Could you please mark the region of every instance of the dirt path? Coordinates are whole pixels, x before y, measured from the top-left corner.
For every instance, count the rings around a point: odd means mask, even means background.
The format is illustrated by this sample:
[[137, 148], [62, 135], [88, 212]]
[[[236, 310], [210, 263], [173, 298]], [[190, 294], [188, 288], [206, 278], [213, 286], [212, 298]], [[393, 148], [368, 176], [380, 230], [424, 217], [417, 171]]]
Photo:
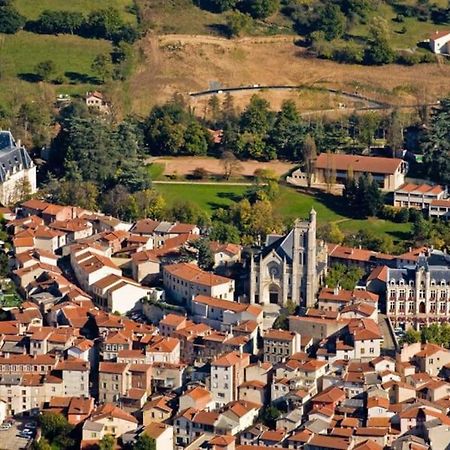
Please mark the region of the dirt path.
[[[223, 165], [221, 159], [210, 157], [178, 157], [168, 158], [163, 157], [159, 158], [148, 158], [145, 164], [154, 163], [159, 163], [164, 165], [164, 175], [175, 175], [185, 176], [191, 174], [193, 170], [200, 167], [206, 170], [213, 175], [222, 175], [224, 171]], [[241, 169], [237, 172], [242, 176], [253, 176], [256, 170], [261, 169], [268, 169], [273, 170], [276, 175], [281, 176], [292, 170], [296, 165], [290, 162], [284, 161], [277, 161], [263, 162], [252, 160], [241, 161]]]
[[280, 43], [285, 42], [290, 43], [294, 43], [295, 37], [293, 36], [279, 35], [263, 37], [247, 37], [231, 39], [205, 35], [191, 35], [167, 34], [167, 35], [158, 35], [159, 42], [164, 45], [169, 43], [178, 42], [182, 44], [206, 44], [221, 45], [226, 47], [230, 47], [242, 44], [261, 44]]

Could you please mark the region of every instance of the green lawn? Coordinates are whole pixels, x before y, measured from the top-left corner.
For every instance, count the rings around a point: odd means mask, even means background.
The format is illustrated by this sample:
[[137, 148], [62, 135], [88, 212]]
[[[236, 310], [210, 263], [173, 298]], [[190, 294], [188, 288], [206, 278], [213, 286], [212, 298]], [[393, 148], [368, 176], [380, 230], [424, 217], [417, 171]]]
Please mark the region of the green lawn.
[[161, 163], [151, 163], [146, 166], [149, 174], [152, 180], [158, 180], [162, 178], [164, 173], [165, 168], [165, 164]]
[[66, 75], [71, 81], [86, 82], [92, 74], [91, 65], [93, 60], [97, 54], [110, 52], [112, 47], [108, 41], [102, 40], [90, 40], [71, 35], [61, 35], [57, 36], [47, 35], [40, 35], [22, 31], [14, 35], [0, 35], [0, 63], [4, 75], [15, 76], [26, 79], [34, 73], [34, 68], [38, 62], [50, 59], [54, 61], [57, 69], [57, 74]]
[[135, 15], [127, 11], [132, 4], [132, 0], [72, 0], [63, 2], [60, 0], [15, 0], [14, 3], [19, 12], [28, 19], [32, 20], [38, 18], [41, 12], [45, 10], [62, 10], [80, 12], [86, 15], [95, 10], [103, 9], [116, 8], [121, 14], [124, 20], [134, 23], [136, 20]]
[[[345, 232], [356, 232], [361, 229], [370, 229], [379, 234], [388, 234], [395, 240], [407, 239], [412, 224], [406, 223], [397, 223], [375, 218], [360, 220], [348, 219], [339, 202], [332, 196], [324, 194], [319, 194], [315, 197], [299, 192], [292, 188], [280, 185], [280, 195], [274, 203], [275, 212], [286, 218], [307, 218], [312, 206], [316, 211], [319, 224], [331, 222], [337, 222], [339, 227]], [[200, 183], [168, 184], [154, 184], [155, 188], [163, 194], [169, 205], [178, 200], [189, 200], [195, 202], [203, 209], [210, 213], [220, 207], [226, 207], [239, 200], [240, 196], [246, 191], [247, 186], [213, 185], [204, 185]]]
[[199, 183], [175, 184], [168, 184], [155, 184], [154, 187], [163, 194], [166, 200], [169, 205], [178, 200], [188, 200], [196, 203], [203, 209], [210, 213], [217, 208], [223, 208], [228, 206], [234, 202], [239, 200], [240, 196], [244, 193], [247, 188], [246, 186], [220, 185], [203, 185]]
[[[381, 1], [377, 9], [371, 15], [371, 17], [380, 17], [385, 19], [390, 32], [390, 41], [393, 47], [397, 49], [406, 49], [415, 48], [417, 44], [425, 39], [432, 33], [437, 30], [447, 30], [449, 27], [445, 24], [436, 25], [431, 21], [423, 22], [414, 17], [405, 17], [403, 22], [399, 23], [394, 20], [398, 15], [394, 7]], [[349, 31], [349, 34], [356, 37], [365, 39], [368, 35], [370, 19], [369, 17], [366, 24], [358, 23], [352, 26]], [[447, 7], [447, 0], [436, 0], [433, 3], [440, 7]], [[396, 2], [399, 4], [408, 5], [416, 4], [416, 0], [404, 0]], [[405, 28], [407, 32], [403, 32]]]

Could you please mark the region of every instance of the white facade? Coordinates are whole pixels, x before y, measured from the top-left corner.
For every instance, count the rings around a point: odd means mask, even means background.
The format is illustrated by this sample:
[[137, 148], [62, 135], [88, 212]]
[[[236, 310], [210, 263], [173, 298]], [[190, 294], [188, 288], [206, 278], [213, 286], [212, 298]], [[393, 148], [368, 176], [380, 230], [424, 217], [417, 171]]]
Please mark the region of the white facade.
[[124, 283], [123, 285], [116, 289], [114, 287], [109, 290], [107, 294], [107, 309], [112, 312], [119, 312], [120, 314], [124, 314], [129, 311], [133, 309], [138, 302], [147, 295], [147, 290], [139, 286], [134, 285], [130, 283]]
[[8, 205], [14, 203], [19, 200], [25, 195], [35, 194], [37, 190], [36, 167], [28, 153], [24, 147], [14, 141], [12, 134], [8, 131], [0, 131], [0, 202], [4, 205]]
[[433, 53], [438, 54], [448, 54], [449, 52], [450, 32], [437, 32], [430, 37], [430, 48]]

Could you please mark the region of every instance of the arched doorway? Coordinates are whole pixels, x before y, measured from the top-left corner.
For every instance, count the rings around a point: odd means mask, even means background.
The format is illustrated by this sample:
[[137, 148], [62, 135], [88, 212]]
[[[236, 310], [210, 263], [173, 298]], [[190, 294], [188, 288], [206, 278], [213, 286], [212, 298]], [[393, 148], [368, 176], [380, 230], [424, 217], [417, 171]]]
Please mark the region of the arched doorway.
[[419, 313], [421, 314], [425, 314], [426, 312], [425, 302], [422, 301], [419, 305]]
[[280, 287], [277, 285], [273, 283], [269, 286], [269, 302], [272, 304], [279, 304], [280, 298]]

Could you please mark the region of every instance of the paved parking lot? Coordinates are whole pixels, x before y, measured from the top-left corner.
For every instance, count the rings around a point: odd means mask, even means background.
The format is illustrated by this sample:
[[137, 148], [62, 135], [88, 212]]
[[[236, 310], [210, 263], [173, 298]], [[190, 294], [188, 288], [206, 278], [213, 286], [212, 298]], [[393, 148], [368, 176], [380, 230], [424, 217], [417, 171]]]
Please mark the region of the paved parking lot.
[[30, 443], [31, 439], [19, 437], [19, 433], [23, 427], [23, 424], [27, 422], [25, 419], [23, 422], [19, 421], [15, 421], [14, 425], [8, 430], [4, 430], [0, 431], [0, 449], [5, 450], [17, 450], [26, 449]]

